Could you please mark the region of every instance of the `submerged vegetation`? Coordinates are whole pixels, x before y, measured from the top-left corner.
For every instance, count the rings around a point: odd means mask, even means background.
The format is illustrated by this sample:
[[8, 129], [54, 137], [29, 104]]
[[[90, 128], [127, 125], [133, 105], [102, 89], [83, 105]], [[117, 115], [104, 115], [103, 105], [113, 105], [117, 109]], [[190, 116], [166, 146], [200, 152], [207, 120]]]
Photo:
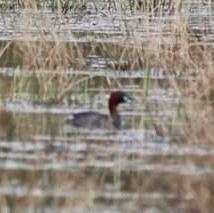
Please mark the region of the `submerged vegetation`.
[[[100, 158], [116, 163], [112, 167], [107, 164], [100, 170], [96, 171], [96, 166], [90, 170], [90, 164], [87, 160], [99, 159], [99, 155], [94, 152], [106, 152], [103, 147], [92, 146], [92, 153], [86, 148], [77, 153], [69, 147], [73, 155], [65, 154], [65, 158], [75, 158], [82, 159], [83, 151], [85, 159], [80, 162], [84, 172], [79, 168], [77, 174], [68, 169], [63, 176], [57, 171], [52, 178], [51, 170], [41, 176], [41, 169], [34, 171], [27, 181], [34, 185], [44, 184], [47, 188], [52, 187], [49, 181], [53, 181], [53, 192], [58, 190], [58, 184], [63, 187], [63, 194], [54, 194], [58, 200], [48, 199], [51, 195], [51, 191], [43, 190], [47, 202], [44, 206], [55, 204], [55, 206], [77, 206], [80, 202], [84, 208], [93, 208], [95, 203], [106, 199], [110, 203], [117, 203], [117, 196], [113, 197], [104, 193], [95, 193], [96, 189], [105, 191], [109, 182], [114, 184], [112, 190], [125, 192], [124, 199], [129, 201], [120, 203], [118, 208], [122, 206], [133, 211], [152, 205], [152, 201], [142, 195], [145, 191], [157, 197], [154, 212], [170, 212], [174, 207], [182, 210], [182, 204], [185, 199], [184, 212], [212, 212], [214, 192], [213, 183], [213, 162], [214, 156], [212, 152], [206, 155], [202, 152], [207, 149], [214, 150], [214, 42], [214, 6], [212, 1], [174, 0], [141, 0], [105, 1], [33, 0], [1, 1], [0, 3], [3, 31], [0, 35], [1, 39], [0, 46], [0, 87], [1, 103], [0, 107], [4, 108], [6, 101], [14, 103], [23, 99], [29, 101], [32, 105], [53, 107], [60, 106], [64, 107], [83, 104], [85, 95], [94, 98], [94, 91], [102, 95], [116, 89], [131, 91], [137, 98], [137, 112], [145, 112], [145, 116], [137, 115], [133, 118], [128, 119], [130, 128], [155, 131], [156, 136], [178, 146], [175, 152], [179, 152], [179, 144], [184, 144], [189, 155], [177, 154], [173, 159], [173, 153], [152, 155], [147, 154], [143, 159], [143, 163], [156, 162], [155, 167], [159, 160], [168, 163], [179, 161], [176, 168], [180, 171], [179, 175], [164, 173], [154, 173], [143, 168], [135, 169], [137, 159], [141, 160], [141, 153], [128, 153], [121, 161], [122, 156], [116, 157], [121, 151], [112, 150], [116, 145], [112, 143], [112, 149], [105, 148], [110, 152]], [[0, 127], [2, 132], [0, 137], [12, 140], [13, 134], [19, 139], [31, 140], [30, 136], [45, 133], [43, 128], [48, 127], [47, 133], [55, 143], [55, 135], [64, 136], [60, 128], [63, 124], [62, 118], [58, 123], [48, 114], [47, 120], [42, 116], [31, 115], [29, 119], [24, 120], [25, 114], [16, 117], [15, 127], [8, 124], [15, 118], [9, 114], [4, 114], [0, 111]], [[188, 165], [190, 161], [194, 167], [200, 166], [204, 169], [202, 174], [188, 176]], [[87, 188], [87, 194], [79, 193], [72, 198], [67, 195], [73, 184], [78, 184], [77, 191], [82, 192]], [[48, 144], [44, 151], [49, 153], [58, 145]], [[189, 150], [189, 146], [195, 149], [202, 147], [203, 151], [198, 154], [193, 153]], [[4, 203], [16, 202], [12, 199], [8, 201], [6, 197], [0, 201], [0, 205]], [[83, 138], [79, 139], [82, 145], [88, 145]], [[20, 177], [16, 172], [11, 172], [11, 176]], [[179, 163], [186, 165], [184, 173]], [[52, 131], [49, 126], [49, 122], [55, 127]], [[159, 201], [157, 196], [166, 193]], [[172, 99], [172, 103], [167, 102], [167, 98]], [[81, 185], [81, 180], [85, 180], [85, 185]], [[163, 94], [160, 100], [156, 96]], [[169, 112], [170, 116], [165, 116], [165, 112]], [[134, 191], [134, 197], [128, 195]], [[122, 160], [126, 166], [120, 165]], [[25, 197], [29, 203], [33, 201]], [[43, 163], [51, 161], [46, 159]], [[34, 197], [38, 195], [33, 191]], [[181, 204], [176, 206], [175, 202]], [[89, 146], [91, 141], [89, 136]], [[26, 184], [26, 188], [31, 187]]]

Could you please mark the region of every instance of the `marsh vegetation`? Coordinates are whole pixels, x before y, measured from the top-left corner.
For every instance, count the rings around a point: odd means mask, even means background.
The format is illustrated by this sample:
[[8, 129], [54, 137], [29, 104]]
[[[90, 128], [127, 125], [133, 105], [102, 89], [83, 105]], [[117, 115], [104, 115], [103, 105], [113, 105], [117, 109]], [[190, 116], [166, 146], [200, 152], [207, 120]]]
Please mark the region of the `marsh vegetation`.
[[[106, 1], [26, 0], [2, 1], [0, 3], [0, 171], [0, 212], [155, 212], [159, 213], [174, 212], [213, 212], [214, 186], [214, 73], [214, 1], [178, 0], [136, 0]], [[91, 110], [107, 113], [107, 100], [110, 93], [117, 90], [126, 91], [136, 99], [132, 105], [125, 105], [120, 108], [124, 123], [124, 129], [118, 131], [102, 130], [77, 130], [65, 127], [65, 119], [70, 113]]]

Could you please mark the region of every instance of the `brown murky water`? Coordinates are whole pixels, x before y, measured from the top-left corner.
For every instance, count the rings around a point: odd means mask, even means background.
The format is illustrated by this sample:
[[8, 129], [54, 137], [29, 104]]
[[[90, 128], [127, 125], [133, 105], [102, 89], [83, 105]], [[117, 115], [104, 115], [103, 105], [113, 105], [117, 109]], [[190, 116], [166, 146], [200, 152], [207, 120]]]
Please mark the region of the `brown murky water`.
[[[0, 48], [9, 47], [1, 53], [0, 64], [0, 180], [0, 212], [153, 212], [157, 213], [168, 212], [201, 212], [201, 201], [206, 191], [208, 199], [203, 203], [214, 208], [210, 197], [214, 197], [214, 148], [210, 145], [204, 144], [198, 145], [183, 143], [180, 136], [180, 130], [186, 126], [179, 118], [182, 107], [182, 102], [168, 82], [167, 78], [174, 78], [182, 83], [193, 76], [178, 76], [174, 75], [166, 76], [163, 71], [154, 66], [150, 68], [150, 83], [148, 95], [142, 101], [143, 85], [145, 84], [146, 70], [142, 70], [140, 62], [136, 61], [133, 67], [123, 61], [118, 65], [116, 62], [122, 50], [121, 45], [131, 45], [133, 41], [124, 30], [124, 23], [134, 28], [136, 36], [145, 43], [149, 35], [156, 36], [159, 31], [166, 30], [166, 35], [163, 39], [167, 44], [167, 37], [170, 33], [170, 18], [161, 20], [156, 18], [150, 23], [141, 28], [144, 16], [136, 14], [108, 16], [103, 11], [100, 15], [96, 13], [84, 16], [79, 20], [75, 16], [60, 20], [53, 14], [49, 12], [42, 13], [44, 17], [52, 22], [56, 20], [55, 27], [60, 27], [57, 32], [62, 45], [73, 50], [77, 45], [86, 63], [79, 61], [74, 64], [68, 64], [68, 68], [62, 72], [52, 69], [41, 68], [32, 72], [31, 67], [22, 67], [23, 55], [15, 55], [19, 50], [17, 46], [25, 45], [22, 36], [27, 34], [32, 44], [39, 41], [36, 27], [29, 28], [19, 24], [21, 19], [25, 23], [28, 12], [21, 12], [13, 14], [5, 14], [0, 26], [4, 30], [0, 32]], [[65, 125], [65, 119], [70, 113], [88, 110], [92, 110], [107, 113], [107, 101], [109, 93], [119, 87], [128, 92], [136, 99], [132, 105], [127, 104], [120, 107], [125, 129], [119, 131], [101, 130], [76, 130]], [[60, 91], [55, 90], [41, 98], [40, 84], [38, 80], [39, 72], [44, 79], [56, 72], [57, 76], [66, 76], [67, 80], [77, 79], [77, 83], [69, 93], [60, 97], [56, 103], [52, 100]], [[104, 42], [107, 48], [111, 48], [114, 55], [109, 56], [101, 48]], [[157, 130], [158, 126], [167, 128], [163, 137]], [[47, 33], [47, 43], [54, 42], [52, 36]], [[52, 79], [53, 88], [57, 88], [57, 82]], [[74, 58], [80, 53], [75, 52]], [[45, 31], [49, 26], [44, 26]]]

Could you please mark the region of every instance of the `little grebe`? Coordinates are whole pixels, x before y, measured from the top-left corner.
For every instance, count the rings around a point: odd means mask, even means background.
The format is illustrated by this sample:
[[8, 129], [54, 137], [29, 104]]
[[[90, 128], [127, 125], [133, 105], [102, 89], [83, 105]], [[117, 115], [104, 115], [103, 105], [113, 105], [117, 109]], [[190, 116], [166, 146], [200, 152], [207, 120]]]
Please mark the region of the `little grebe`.
[[90, 129], [97, 128], [113, 128], [120, 129], [121, 127], [121, 121], [120, 116], [117, 110], [117, 106], [122, 103], [125, 103], [134, 100], [127, 93], [120, 91], [115, 91], [117, 92], [112, 92], [109, 99], [108, 104], [110, 114], [109, 116], [107, 115], [96, 112], [85, 112], [72, 114], [72, 117], [67, 119], [67, 124], [69, 124], [77, 128], [86, 128]]

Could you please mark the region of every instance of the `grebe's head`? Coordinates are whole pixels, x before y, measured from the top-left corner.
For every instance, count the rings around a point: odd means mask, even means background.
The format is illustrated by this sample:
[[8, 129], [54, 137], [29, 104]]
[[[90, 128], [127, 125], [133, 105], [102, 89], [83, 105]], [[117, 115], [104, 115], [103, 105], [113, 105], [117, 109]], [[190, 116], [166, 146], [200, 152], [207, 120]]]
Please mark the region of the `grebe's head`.
[[110, 96], [110, 102], [115, 105], [117, 105], [121, 103], [125, 103], [133, 101], [133, 98], [131, 97], [126, 93], [122, 91], [115, 91], [117, 92], [112, 92]]
[[112, 92], [109, 99], [109, 109], [111, 113], [112, 114], [116, 112], [116, 108], [118, 104], [125, 103], [133, 101], [133, 98], [131, 97], [126, 93], [122, 91], [115, 91], [117, 92]]

